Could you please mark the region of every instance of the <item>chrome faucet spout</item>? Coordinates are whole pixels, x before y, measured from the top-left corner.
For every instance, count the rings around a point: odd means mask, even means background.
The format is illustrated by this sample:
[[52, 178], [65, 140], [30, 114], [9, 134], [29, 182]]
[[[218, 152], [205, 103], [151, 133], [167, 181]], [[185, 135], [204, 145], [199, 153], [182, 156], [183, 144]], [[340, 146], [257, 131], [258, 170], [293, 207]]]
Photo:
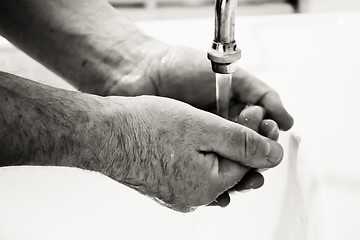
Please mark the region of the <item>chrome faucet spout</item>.
[[233, 42], [235, 40], [234, 35], [235, 14], [238, 0], [217, 0], [215, 4], [215, 37], [214, 41], [218, 42], [229, 43]]
[[219, 73], [225, 74], [234, 72], [235, 70], [233, 66], [236, 61], [240, 59], [241, 55], [241, 51], [237, 47], [235, 39], [235, 34], [234, 30], [237, 2], [239, 0], [216, 0], [215, 5], [215, 36], [211, 47], [208, 53], [208, 57], [212, 64], [212, 68], [214, 72]]

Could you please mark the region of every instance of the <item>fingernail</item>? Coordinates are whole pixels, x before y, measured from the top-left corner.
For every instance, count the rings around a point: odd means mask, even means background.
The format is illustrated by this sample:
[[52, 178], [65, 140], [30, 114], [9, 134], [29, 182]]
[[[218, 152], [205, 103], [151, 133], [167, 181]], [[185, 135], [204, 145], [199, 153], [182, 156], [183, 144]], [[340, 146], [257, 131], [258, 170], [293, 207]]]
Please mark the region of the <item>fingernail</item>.
[[278, 128], [274, 128], [269, 132], [269, 136], [268, 137], [274, 140], [277, 140], [279, 136], [279, 132]]
[[260, 126], [260, 128], [259, 133], [264, 136], [276, 141], [278, 139], [279, 135], [279, 129], [277, 125], [277, 123], [272, 120], [263, 120]]
[[278, 165], [281, 161], [283, 157], [283, 150], [280, 144], [274, 141], [268, 141], [268, 145], [266, 151], [266, 157], [269, 162], [273, 164], [271, 165], [274, 166]]

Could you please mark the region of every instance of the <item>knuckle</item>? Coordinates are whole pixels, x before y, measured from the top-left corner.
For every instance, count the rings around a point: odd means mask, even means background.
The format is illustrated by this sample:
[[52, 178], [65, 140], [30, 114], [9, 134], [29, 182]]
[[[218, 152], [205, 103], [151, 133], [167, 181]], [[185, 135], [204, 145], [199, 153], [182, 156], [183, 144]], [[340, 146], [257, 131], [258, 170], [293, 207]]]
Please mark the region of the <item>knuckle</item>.
[[251, 107], [255, 113], [259, 114], [263, 114], [265, 110], [264, 108], [258, 105], [255, 105]]
[[259, 148], [259, 142], [256, 140], [255, 133], [254, 131], [245, 131], [244, 135], [243, 146], [243, 153], [245, 158], [250, 160], [254, 159], [251, 157], [254, 156], [257, 152]]
[[242, 111], [239, 115], [239, 120], [238, 122], [242, 125], [250, 128], [256, 131], [258, 130], [259, 126], [265, 115], [265, 111], [262, 107], [258, 106], [250, 106]]

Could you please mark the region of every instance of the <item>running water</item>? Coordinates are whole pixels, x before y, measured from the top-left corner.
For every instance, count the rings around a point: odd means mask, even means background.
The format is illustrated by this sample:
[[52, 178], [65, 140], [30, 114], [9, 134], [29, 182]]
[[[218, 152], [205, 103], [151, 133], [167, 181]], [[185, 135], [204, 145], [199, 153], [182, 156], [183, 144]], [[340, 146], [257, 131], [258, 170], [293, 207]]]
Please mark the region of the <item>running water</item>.
[[216, 93], [217, 113], [218, 115], [227, 119], [228, 118], [228, 114], [230, 97], [232, 74], [222, 74], [216, 73]]

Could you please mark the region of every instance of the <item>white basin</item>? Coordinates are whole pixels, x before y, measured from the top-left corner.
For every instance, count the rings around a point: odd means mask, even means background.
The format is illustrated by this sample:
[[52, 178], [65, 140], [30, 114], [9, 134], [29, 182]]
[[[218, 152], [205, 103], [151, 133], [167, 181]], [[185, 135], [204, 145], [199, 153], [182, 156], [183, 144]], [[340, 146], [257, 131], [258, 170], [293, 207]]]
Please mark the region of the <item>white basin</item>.
[[[356, 81], [360, 81], [360, 15], [356, 13], [298, 15], [237, 18], [237, 40], [244, 54], [240, 64], [249, 71], [256, 74], [277, 89], [286, 105], [295, 118], [295, 125], [291, 133], [282, 134], [280, 140], [286, 152], [282, 165], [265, 173], [266, 184], [260, 189], [232, 196], [232, 201], [229, 207], [222, 209], [215, 207], [201, 208], [191, 214], [182, 214], [171, 211], [130, 189], [99, 174], [70, 168], [30, 167], [2, 168], [0, 172], [0, 239], [200, 239], [293, 239], [360, 239], [359, 225], [360, 221], [360, 145], [358, 125], [360, 121], [358, 85]], [[165, 41], [192, 46], [206, 51], [211, 42], [213, 30], [213, 19], [137, 23], [145, 30]], [[58, 87], [73, 88], [7, 44], [0, 42], [0, 70], [13, 72]], [[14, 56], [14, 61], [9, 61], [9, 56]]]

